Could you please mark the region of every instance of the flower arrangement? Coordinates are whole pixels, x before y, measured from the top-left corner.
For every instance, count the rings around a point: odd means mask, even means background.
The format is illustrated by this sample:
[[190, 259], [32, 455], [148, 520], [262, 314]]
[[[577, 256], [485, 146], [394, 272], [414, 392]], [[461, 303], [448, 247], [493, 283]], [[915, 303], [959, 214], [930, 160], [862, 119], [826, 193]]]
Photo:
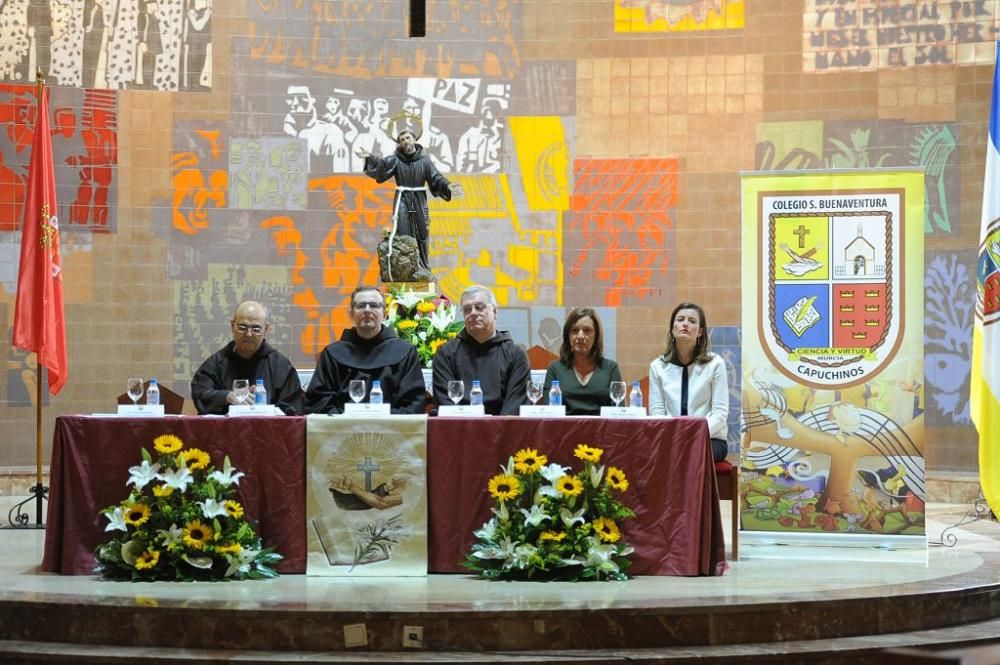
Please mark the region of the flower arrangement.
[[393, 289], [387, 299], [388, 318], [387, 322], [396, 332], [399, 337], [409, 342], [416, 348], [423, 367], [427, 368], [431, 367], [433, 358], [440, 346], [457, 335], [464, 328], [464, 322], [457, 315], [457, 307], [445, 297], [434, 293], [422, 292], [403, 292]]
[[463, 564], [488, 579], [625, 580], [630, 562], [628, 556], [635, 550], [623, 540], [619, 524], [621, 520], [634, 517], [634, 512], [616, 497], [630, 487], [625, 473], [617, 467], [598, 465], [604, 450], [579, 443], [573, 453], [584, 462], [583, 470], [575, 475], [570, 468], [548, 462], [547, 456], [531, 448], [521, 449], [501, 467], [502, 472], [489, 480], [488, 491], [496, 501], [493, 517], [474, 533], [476, 539]]
[[129, 580], [177, 580], [262, 579], [278, 576], [272, 566], [282, 559], [280, 554], [262, 547], [260, 538], [244, 516], [244, 507], [237, 501], [236, 488], [243, 473], [235, 470], [226, 455], [221, 472], [213, 467], [208, 452], [195, 448], [185, 448], [182, 439], [170, 434], [155, 437], [153, 446], [159, 457], [154, 463], [149, 452], [143, 447], [141, 464], [130, 468], [126, 486], [133, 486], [129, 496], [119, 504], [102, 510], [109, 522], [104, 531], [123, 533], [96, 548], [98, 570], [105, 578]]

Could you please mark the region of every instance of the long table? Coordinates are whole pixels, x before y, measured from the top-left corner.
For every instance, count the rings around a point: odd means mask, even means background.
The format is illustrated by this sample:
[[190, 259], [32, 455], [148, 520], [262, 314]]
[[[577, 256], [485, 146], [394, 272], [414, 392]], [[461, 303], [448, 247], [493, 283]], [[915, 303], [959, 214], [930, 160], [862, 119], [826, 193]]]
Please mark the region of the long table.
[[[478, 418], [431, 418], [428, 425], [429, 572], [466, 572], [461, 563], [473, 540], [472, 532], [490, 517], [491, 500], [485, 488], [489, 478], [520, 447], [534, 447], [559, 464], [582, 467], [571, 452], [579, 442], [605, 449], [603, 461], [623, 469], [631, 482], [622, 499], [636, 511], [636, 518], [623, 524], [624, 537], [636, 547], [631, 573], [639, 575], [715, 575], [725, 570], [723, 531], [706, 421], [696, 418], [629, 420], [589, 418], [536, 419], [509, 417]], [[67, 574], [88, 574], [94, 570], [94, 550], [105, 538], [106, 519], [99, 511], [124, 499], [129, 467], [140, 463], [140, 446], [152, 451], [152, 439], [167, 432], [179, 436], [187, 446], [207, 450], [218, 465], [227, 453], [236, 467], [246, 473], [238, 489], [248, 517], [257, 521], [265, 546], [273, 547], [285, 557], [278, 569], [284, 573], [304, 573], [306, 565], [305, 475], [305, 418], [289, 417], [224, 418], [184, 417], [157, 419], [64, 416], [57, 419], [53, 444], [43, 571]]]

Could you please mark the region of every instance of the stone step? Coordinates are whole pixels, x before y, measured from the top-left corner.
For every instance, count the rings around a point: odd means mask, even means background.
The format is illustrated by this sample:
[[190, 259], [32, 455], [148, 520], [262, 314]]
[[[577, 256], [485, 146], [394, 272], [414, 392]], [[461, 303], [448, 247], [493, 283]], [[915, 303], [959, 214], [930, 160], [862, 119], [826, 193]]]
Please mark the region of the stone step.
[[[789, 665], [795, 663], [834, 665], [879, 665], [885, 657], [884, 650], [891, 648], [950, 649], [1000, 643], [1000, 619], [940, 629], [888, 634], [859, 636], [827, 640], [803, 640], [774, 643], [752, 643], [713, 646], [646, 649], [495, 651], [425, 651], [417, 649], [400, 652], [350, 650], [336, 651], [298, 651], [230, 650], [92, 645], [67, 643], [0, 640], [0, 663], [7, 665], [35, 665], [43, 663], [58, 663], [122, 665], [126, 663], [142, 663], [146, 665], [181, 665], [203, 663], [234, 662], [243, 665], [283, 663], [516, 663], [566, 664], [596, 662], [686, 663], [695, 662]], [[190, 630], [197, 630], [197, 623], [191, 623]]]

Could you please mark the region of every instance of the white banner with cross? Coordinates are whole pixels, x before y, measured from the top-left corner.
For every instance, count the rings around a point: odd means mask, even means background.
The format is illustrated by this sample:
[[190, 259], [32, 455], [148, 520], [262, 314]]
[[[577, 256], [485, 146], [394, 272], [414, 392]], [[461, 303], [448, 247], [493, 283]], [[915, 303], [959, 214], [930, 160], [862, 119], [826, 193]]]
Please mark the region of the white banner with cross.
[[308, 548], [307, 574], [330, 576], [422, 576], [427, 574], [427, 502], [426, 482], [427, 418], [423, 415], [394, 416], [382, 418], [315, 415], [307, 419], [307, 472], [306, 505]]

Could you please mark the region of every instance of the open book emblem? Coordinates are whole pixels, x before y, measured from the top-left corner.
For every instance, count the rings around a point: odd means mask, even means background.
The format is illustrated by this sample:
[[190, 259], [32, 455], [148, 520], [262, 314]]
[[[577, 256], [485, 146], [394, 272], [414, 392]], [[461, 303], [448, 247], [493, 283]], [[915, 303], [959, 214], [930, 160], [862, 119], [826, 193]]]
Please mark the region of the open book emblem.
[[[860, 384], [890, 361], [898, 349], [903, 333], [904, 267], [902, 257], [902, 213], [905, 200], [902, 190], [888, 190], [875, 196], [868, 192], [839, 191], [837, 200], [848, 201], [850, 210], [823, 212], [823, 203], [801, 208], [776, 204], [764, 214], [758, 232], [762, 261], [759, 265], [757, 318], [763, 349], [777, 368], [794, 381], [822, 389], [838, 389]], [[779, 201], [784, 193], [760, 193], [768, 202]]]

